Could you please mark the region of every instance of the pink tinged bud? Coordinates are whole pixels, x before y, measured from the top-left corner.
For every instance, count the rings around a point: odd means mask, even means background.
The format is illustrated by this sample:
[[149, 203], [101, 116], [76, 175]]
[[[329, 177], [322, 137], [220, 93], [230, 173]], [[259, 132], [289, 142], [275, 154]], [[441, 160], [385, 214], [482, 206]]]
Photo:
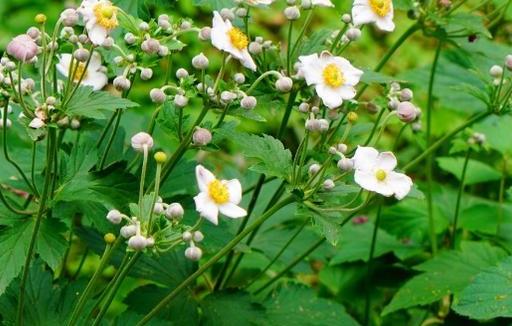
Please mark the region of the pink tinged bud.
[[233, 78], [235, 82], [235, 83], [239, 84], [239, 85], [244, 83], [245, 81], [245, 76], [241, 73], [236, 73], [233, 77]]
[[211, 28], [209, 27], [204, 27], [199, 31], [198, 35], [199, 39], [203, 41], [207, 41], [210, 40], [211, 36]]
[[326, 179], [323, 184], [323, 188], [328, 191], [333, 189], [335, 188], [335, 184], [333, 180], [331, 179]]
[[153, 247], [155, 245], [155, 241], [154, 238], [150, 237], [146, 239], [146, 247]]
[[158, 40], [150, 38], [151, 39], [146, 40], [142, 43], [141, 48], [145, 53], [150, 54], [155, 54], [159, 52], [160, 48], [160, 44]]
[[124, 91], [128, 90], [131, 86], [131, 83], [129, 79], [124, 76], [117, 76], [113, 81], [113, 85], [116, 89], [120, 91]]
[[251, 96], [247, 96], [243, 98], [240, 103], [242, 108], [250, 110], [255, 108], [257, 104], [257, 101], [255, 97]]
[[353, 169], [354, 165], [354, 163], [352, 159], [344, 158], [340, 160], [339, 160], [337, 164], [338, 168], [343, 171], [350, 171]]
[[142, 80], [150, 80], [152, 78], [153, 74], [153, 70], [149, 68], [143, 68], [142, 70], [141, 68], [140, 76]]
[[298, 110], [303, 113], [305, 113], [309, 112], [310, 105], [308, 103], [304, 102], [299, 105]]
[[220, 12], [221, 17], [225, 20], [234, 20], [235, 16], [232, 10], [227, 8], [222, 8]]
[[208, 68], [209, 62], [208, 58], [202, 53], [199, 54], [192, 58], [192, 66], [197, 69], [203, 70], [207, 68]]
[[174, 101], [173, 101], [176, 106], [176, 107], [181, 108], [187, 106], [189, 100], [186, 96], [178, 94], [178, 95], [175, 96]]
[[189, 231], [185, 231], [184, 233], [183, 231], [182, 237], [183, 241], [188, 242], [192, 240], [193, 238], [193, 234]]
[[29, 123], [29, 127], [34, 129], [38, 129], [43, 127], [45, 126], [45, 122], [41, 119], [39, 118], [35, 118]]
[[75, 25], [78, 23], [79, 17], [78, 13], [75, 9], [69, 8], [63, 11], [60, 15], [60, 19], [61, 19], [64, 26], [70, 27]]
[[128, 247], [129, 247], [134, 250], [137, 251], [143, 250], [147, 245], [147, 239], [144, 237], [140, 235], [134, 235], [136, 236], [132, 236], [128, 241]]
[[193, 135], [193, 141], [194, 145], [200, 146], [204, 146], [211, 142], [212, 138], [212, 135], [210, 131], [204, 128], [197, 128]]
[[199, 261], [202, 256], [202, 250], [199, 248], [194, 246], [192, 247], [188, 247], [185, 251], [185, 257], [190, 260], [193, 261]]
[[507, 55], [505, 60], [505, 64], [506, 68], [510, 71], [512, 71], [512, 55]]
[[291, 78], [287, 77], [282, 77], [278, 79], [275, 84], [277, 90], [284, 93], [288, 92], [292, 89], [293, 85], [293, 82]]
[[165, 216], [169, 219], [180, 219], [182, 218], [184, 214], [184, 210], [181, 204], [177, 203], [171, 203], [167, 208], [165, 211]]
[[490, 68], [489, 73], [493, 78], [500, 78], [502, 76], [503, 72], [503, 68], [501, 66], [495, 65]]
[[160, 104], [164, 103], [166, 99], [166, 96], [164, 92], [159, 88], [155, 88], [150, 91], [150, 97], [152, 101], [152, 102]]
[[120, 232], [121, 236], [127, 239], [135, 235], [137, 231], [137, 226], [132, 224], [130, 225], [123, 226], [120, 230]]
[[262, 51], [262, 47], [261, 43], [255, 42], [251, 42], [248, 47], [248, 51], [252, 54], [256, 55], [261, 53]]
[[351, 41], [355, 41], [360, 38], [361, 34], [361, 30], [357, 28], [353, 27], [352, 27], [345, 34], [347, 38]]
[[300, 18], [300, 11], [298, 7], [294, 6], [290, 6], [286, 8], [285, 9], [283, 13], [287, 20], [296, 20]]
[[351, 15], [346, 13], [347, 14], [343, 14], [342, 19], [342, 20], [345, 24], [349, 24], [351, 21], [352, 20]]
[[31, 27], [27, 30], [26, 34], [31, 37], [31, 38], [35, 40], [39, 38], [40, 34], [40, 30], [38, 28], [34, 27]]
[[310, 175], [315, 175], [320, 171], [321, 167], [319, 164], [315, 163], [310, 165], [308, 171]]
[[7, 46], [6, 50], [9, 55], [15, 58], [20, 61], [25, 62], [31, 61], [37, 54], [38, 50], [37, 45], [31, 37], [25, 34], [17, 36], [11, 40]]
[[153, 138], [148, 134], [144, 132], [140, 132], [136, 134], [131, 138], [131, 145], [134, 150], [142, 152], [144, 149], [145, 146], [148, 150], [152, 148], [154, 143], [153, 142]]
[[119, 224], [122, 220], [123, 214], [122, 214], [117, 210], [114, 209], [109, 211], [106, 217], [112, 224]]
[[179, 79], [187, 78], [189, 75], [188, 71], [187, 70], [183, 68], [179, 68], [176, 72], [176, 77]]
[[413, 98], [413, 94], [412, 90], [408, 88], [405, 88], [400, 91], [400, 101], [411, 101]]
[[357, 216], [352, 219], [352, 223], [356, 225], [364, 224], [368, 222], [368, 217], [366, 216]]
[[397, 114], [400, 120], [406, 123], [413, 122], [417, 117], [417, 108], [410, 102], [404, 101], [406, 102], [400, 102], [397, 107]]
[[318, 122], [319, 131], [322, 132], [326, 132], [329, 128], [329, 122], [325, 119], [319, 119]]
[[201, 242], [204, 238], [204, 237], [203, 233], [199, 231], [195, 231], [193, 234], [193, 241], [196, 242]]

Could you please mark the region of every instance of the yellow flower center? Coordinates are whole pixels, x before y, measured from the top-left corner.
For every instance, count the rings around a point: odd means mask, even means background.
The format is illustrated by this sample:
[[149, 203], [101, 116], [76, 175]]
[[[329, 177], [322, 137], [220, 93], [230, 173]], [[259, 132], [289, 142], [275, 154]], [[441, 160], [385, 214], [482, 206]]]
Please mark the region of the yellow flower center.
[[235, 27], [232, 27], [227, 33], [229, 38], [232, 45], [239, 50], [242, 50], [248, 47], [249, 41], [246, 35], [239, 29]]
[[392, 0], [369, 0], [369, 4], [370, 4], [372, 10], [379, 16], [383, 17], [387, 15], [390, 12], [392, 4]]
[[227, 186], [223, 184], [223, 183], [216, 179], [209, 183], [208, 187], [208, 191], [210, 198], [212, 198], [215, 203], [219, 204], [223, 204], [229, 201], [229, 192]]
[[378, 181], [384, 181], [386, 179], [387, 175], [386, 171], [382, 170], [383, 169], [379, 169], [375, 172], [375, 176]]
[[343, 73], [339, 67], [335, 64], [329, 64], [324, 68], [323, 73], [324, 82], [329, 86], [333, 88], [337, 88], [345, 83], [345, 79]]
[[93, 10], [97, 23], [98, 24], [106, 29], [112, 29], [118, 26], [117, 16], [116, 18], [117, 7], [110, 4], [103, 3], [99, 3], [94, 6]]
[[79, 82], [81, 78], [83, 80], [87, 75], [87, 71], [85, 63], [81, 62], [76, 66], [76, 68], [75, 72], [73, 76], [73, 81], [75, 82]]

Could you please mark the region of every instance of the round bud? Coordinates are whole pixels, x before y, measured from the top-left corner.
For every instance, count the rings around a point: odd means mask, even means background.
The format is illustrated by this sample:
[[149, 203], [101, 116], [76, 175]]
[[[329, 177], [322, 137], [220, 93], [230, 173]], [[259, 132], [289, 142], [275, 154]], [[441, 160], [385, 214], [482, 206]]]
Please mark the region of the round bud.
[[307, 9], [311, 9], [312, 7], [312, 1], [310, 0], [302, 0], [301, 3], [301, 8], [307, 10]]
[[237, 95], [235, 93], [228, 91], [222, 91], [220, 97], [222, 102], [223, 101], [224, 103], [228, 103], [232, 101], [237, 98]]
[[27, 30], [26, 34], [31, 37], [31, 38], [35, 40], [39, 38], [40, 34], [40, 30], [37, 28], [32, 26]]
[[309, 112], [309, 109], [310, 105], [308, 103], [304, 102], [303, 102], [299, 105], [298, 109], [300, 112], [305, 113]]
[[211, 27], [204, 27], [199, 31], [198, 35], [198, 38], [203, 41], [207, 41], [210, 40], [211, 36]]
[[37, 14], [34, 19], [36, 23], [41, 24], [45, 23], [47, 19], [46, 15], [45, 15], [41, 13], [39, 14]]
[[406, 101], [399, 103], [396, 111], [398, 116], [401, 121], [406, 123], [413, 122], [417, 117], [417, 110], [415, 106], [410, 102]]
[[422, 127], [421, 121], [417, 121], [411, 124], [412, 131], [416, 133], [421, 131]]
[[76, 118], [72, 118], [74, 119], [71, 119], [70, 125], [71, 129], [75, 130], [80, 128], [81, 123], [79, 122], [81, 121]]
[[338, 161], [337, 165], [340, 170], [345, 171], [351, 171], [354, 167], [354, 163], [352, 159], [346, 158], [342, 158], [342, 159]]
[[505, 60], [505, 64], [506, 68], [510, 71], [512, 71], [512, 55], [507, 55]]
[[293, 21], [296, 20], [300, 18], [300, 11], [298, 7], [296, 6], [288, 6], [290, 7], [286, 7], [283, 13], [287, 20]]
[[311, 118], [313, 119], [307, 119], [305, 123], [305, 127], [308, 131], [312, 131], [313, 132], [319, 130], [319, 123], [317, 119]]
[[253, 96], [245, 96], [241, 101], [240, 103], [242, 108], [247, 109], [253, 109], [256, 107], [257, 103], [257, 99]]
[[208, 129], [202, 128], [198, 128], [194, 131], [192, 139], [193, 140], [193, 144], [197, 146], [204, 146], [210, 143], [212, 139], [212, 135], [210, 131]]
[[408, 88], [405, 88], [401, 90], [399, 95], [400, 101], [411, 101], [413, 98], [413, 92], [412, 90]]
[[143, 236], [139, 235], [136, 235], [129, 238], [128, 243], [128, 247], [136, 251], [140, 251], [146, 248], [147, 243], [147, 239]]
[[235, 83], [239, 84], [239, 85], [244, 83], [245, 81], [245, 76], [241, 73], [236, 73], [233, 77], [233, 78], [235, 82]]
[[140, 31], [141, 31], [145, 32], [149, 30], [149, 28], [150, 28], [148, 23], [146, 22], [141, 22], [138, 27]]
[[329, 121], [325, 119], [318, 119], [318, 130], [321, 132], [325, 132], [329, 130], [330, 124], [329, 126]]
[[136, 225], [131, 224], [121, 227], [120, 232], [120, 233], [122, 237], [127, 239], [135, 235], [137, 231], [137, 229]]
[[174, 101], [173, 101], [176, 107], [181, 108], [187, 106], [189, 100], [186, 96], [178, 94], [174, 97]]
[[171, 203], [167, 208], [165, 212], [165, 216], [170, 219], [180, 219], [182, 218], [184, 214], [184, 210], [181, 204], [177, 203]]
[[321, 167], [319, 164], [315, 163], [314, 163], [309, 166], [308, 171], [310, 175], [315, 175], [320, 171]]
[[169, 53], [170, 52], [168, 47], [161, 45], [163, 46], [160, 46], [158, 51], [158, 55], [162, 57], [167, 56]]
[[121, 91], [125, 91], [131, 88], [131, 83], [129, 79], [124, 76], [117, 76], [113, 81], [113, 85], [117, 90]]
[[105, 39], [101, 45], [103, 47], [106, 49], [111, 49], [113, 46], [115, 42], [113, 38], [112, 37], [109, 37], [105, 38]]
[[79, 19], [79, 17], [78, 13], [75, 9], [69, 8], [63, 11], [60, 15], [61, 20], [64, 26], [73, 26], [77, 24]]
[[204, 237], [203, 233], [199, 231], [195, 231], [193, 234], [193, 241], [196, 242], [201, 242], [204, 238]]
[[148, 237], [150, 238], [146, 238], [146, 247], [153, 247], [155, 245], [155, 241], [153, 237]]
[[115, 242], [116, 238], [116, 236], [115, 235], [111, 233], [108, 233], [104, 235], [104, 240], [107, 244], [111, 244]]
[[176, 77], [179, 79], [187, 78], [189, 75], [188, 71], [187, 70], [183, 68], [179, 68], [176, 72]]
[[326, 190], [331, 190], [335, 188], [335, 184], [333, 180], [331, 179], [326, 179], [323, 183], [323, 188]]
[[334, 155], [338, 153], [336, 152], [338, 152], [336, 147], [332, 146], [328, 149], [329, 154]]
[[220, 12], [221, 17], [225, 20], [230, 20], [230, 21], [234, 20], [235, 17], [233, 11], [230, 9], [226, 8], [222, 8]]
[[338, 143], [336, 147], [338, 151], [344, 154], [347, 152], [348, 148], [349, 147], [345, 144], [341, 143], [339, 145]]
[[185, 30], [187, 30], [191, 28], [192, 26], [190, 22], [186, 20], [182, 21], [180, 25], [180, 29]]
[[142, 132], [140, 132], [136, 134], [131, 138], [131, 145], [134, 150], [142, 152], [144, 151], [144, 148], [150, 149], [153, 147], [154, 141], [153, 143], [153, 138], [148, 133]]
[[56, 104], [57, 101], [55, 97], [53, 96], [49, 96], [48, 98], [47, 96], [45, 103], [48, 105], [52, 105], [52, 106]]
[[388, 108], [393, 111], [397, 109], [400, 102], [397, 98], [391, 98], [388, 102]]
[[78, 37], [78, 41], [83, 44], [85, 44], [89, 42], [89, 39], [87, 35], [85, 34], [80, 34]]
[[310, 110], [311, 110], [312, 113], [317, 114], [321, 111], [320, 110], [318, 106], [312, 106]]
[[6, 51], [9, 55], [22, 62], [28, 62], [32, 60], [37, 55], [38, 49], [37, 45], [31, 37], [25, 34], [23, 34], [15, 37], [9, 42], [7, 46]]
[[159, 151], [154, 154], [154, 158], [157, 163], [161, 164], [165, 163], [167, 159], [167, 156], [164, 152], [160, 151]]
[[188, 247], [185, 251], [185, 257], [190, 260], [193, 261], [199, 261], [202, 256], [202, 250], [199, 248], [194, 246], [192, 247]]
[[250, 43], [248, 47], [248, 51], [252, 54], [256, 55], [261, 53], [262, 51], [262, 47], [261, 43], [255, 42], [256, 41]]
[[342, 20], [345, 24], [349, 24], [352, 20], [351, 15], [347, 13], [345, 13], [344, 15], [343, 13], [341, 20], [342, 18]]
[[164, 203], [160, 202], [156, 202], [154, 206], [153, 211], [156, 214], [163, 214], [165, 211]]
[[142, 80], [150, 80], [152, 78], [153, 74], [153, 70], [150, 68], [142, 68], [140, 72], [140, 76]]
[[347, 120], [351, 123], [355, 123], [358, 119], [358, 114], [352, 111], [347, 114]]
[[137, 42], [137, 37], [132, 33], [129, 32], [124, 35], [124, 40], [127, 44], [131, 45]]
[[471, 138], [474, 140], [475, 144], [482, 145], [485, 143], [486, 139], [486, 138], [485, 134], [480, 133], [476, 132], [472, 134]]
[[160, 48], [160, 44], [158, 40], [151, 38], [142, 42], [141, 47], [142, 51], [143, 51], [148, 54], [156, 54], [159, 52]]
[[32, 119], [30, 123], [29, 122], [29, 127], [33, 129], [38, 129], [43, 127], [47, 124], [41, 119], [36, 117], [37, 118]]
[[208, 68], [209, 62], [208, 58], [201, 52], [200, 54], [193, 57], [192, 62], [192, 66], [197, 69], [202, 70], [203, 70]]
[[291, 90], [293, 86], [293, 82], [291, 78], [287, 77], [281, 77], [276, 81], [275, 86], [278, 91], [283, 92], [285, 93], [290, 91]]
[[490, 68], [489, 73], [493, 78], [501, 78], [501, 77], [503, 73], [503, 68], [501, 66], [497, 65], [494, 65]]
[[355, 41], [360, 38], [361, 34], [361, 30], [359, 28], [351, 27], [353, 28], [349, 28], [345, 35], [351, 41]]
[[152, 101], [152, 102], [160, 104], [164, 103], [166, 99], [166, 94], [159, 88], [153, 88], [150, 92], [150, 97]]
[[235, 11], [235, 15], [241, 18], [243, 18], [247, 16], [247, 9], [243, 7], [238, 7]]
[[193, 238], [193, 234], [189, 231], [185, 231], [184, 233], [183, 231], [182, 237], [183, 241], [188, 242], [192, 240]]
[[109, 211], [106, 217], [112, 224], [118, 224], [122, 221], [123, 215], [118, 210], [114, 209]]

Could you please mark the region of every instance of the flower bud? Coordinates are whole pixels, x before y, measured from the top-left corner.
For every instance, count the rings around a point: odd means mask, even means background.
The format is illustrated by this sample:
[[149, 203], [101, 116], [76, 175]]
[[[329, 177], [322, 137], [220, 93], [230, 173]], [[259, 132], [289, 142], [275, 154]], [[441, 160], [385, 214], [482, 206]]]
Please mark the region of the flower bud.
[[121, 226], [120, 233], [122, 237], [127, 239], [135, 235], [137, 231], [137, 229], [136, 225], [130, 224], [131, 225], [126, 225], [122, 227]]
[[198, 36], [198, 38], [203, 41], [207, 41], [211, 39], [211, 27], [204, 27], [199, 31]]
[[181, 22], [180, 27], [181, 30], [187, 30], [191, 28], [192, 26], [192, 25], [189, 21], [185, 20]]
[[41, 24], [45, 23], [47, 19], [46, 15], [45, 15], [41, 13], [35, 16], [34, 21], [39, 24]]
[[335, 184], [333, 180], [331, 179], [326, 179], [323, 183], [323, 188], [326, 190], [331, 190], [335, 188]]
[[37, 40], [39, 38], [40, 34], [40, 30], [37, 28], [32, 26], [27, 30], [26, 34], [32, 38], [32, 39]]
[[346, 144], [340, 143], [341, 144], [337, 144], [336, 147], [338, 151], [344, 154], [348, 151], [348, 146]]
[[135, 35], [132, 33], [129, 32], [124, 35], [124, 40], [128, 45], [132, 45], [132, 44], [136, 43], [137, 39]]
[[307, 119], [305, 123], [305, 128], [309, 131], [313, 132], [319, 130], [319, 123], [317, 119], [311, 118], [313, 119]]
[[300, 11], [298, 7], [296, 6], [288, 6], [290, 7], [286, 7], [284, 11], [284, 15], [288, 20], [292, 21], [296, 20], [300, 18]]
[[238, 97], [237, 96], [235, 93], [228, 91], [222, 91], [220, 97], [222, 102], [227, 103], [229, 103]]
[[190, 260], [193, 261], [199, 261], [202, 256], [202, 250], [199, 248], [194, 246], [192, 247], [188, 247], [185, 251], [185, 257]]
[[174, 101], [173, 101], [176, 107], [181, 108], [187, 106], [189, 100], [186, 96], [178, 94], [174, 97]]
[[150, 27], [148, 23], [146, 22], [141, 22], [138, 27], [139, 30], [144, 32], [148, 31]]
[[158, 55], [162, 57], [167, 56], [169, 53], [170, 52], [168, 47], [161, 45], [163, 46], [160, 46], [158, 51]]
[[87, 35], [85, 34], [80, 34], [78, 37], [78, 41], [83, 44], [85, 44], [89, 42], [89, 39]]
[[485, 134], [480, 133], [476, 132], [472, 134], [471, 138], [474, 142], [475, 144], [479, 145], [483, 145], [485, 143], [486, 139], [486, 138]]
[[247, 9], [243, 7], [238, 7], [235, 11], [236, 16], [241, 17], [239, 18], [243, 18], [247, 16]]
[[115, 209], [109, 211], [106, 217], [112, 224], [118, 224], [121, 222], [124, 215], [117, 210]]
[[308, 169], [308, 173], [313, 176], [314, 175], [315, 175], [320, 171], [321, 167], [319, 164], [315, 163], [314, 163], [310, 165]]
[[150, 247], [149, 248], [154, 246], [155, 245], [155, 241], [153, 237], [148, 237], [150, 238], [146, 238], [146, 247]]
[[62, 118], [57, 121], [57, 125], [62, 128], [64, 128], [68, 126], [70, 122], [69, 118], [70, 117], [66, 116]]
[[242, 108], [247, 109], [253, 109], [256, 107], [257, 103], [257, 99], [253, 96], [245, 96], [241, 101], [240, 103]]
[[208, 68], [209, 62], [208, 58], [201, 52], [200, 54], [193, 57], [192, 62], [192, 66], [197, 69], [202, 70], [203, 70]]
[[400, 91], [400, 96], [399, 94], [400, 101], [411, 101], [413, 98], [413, 94], [412, 90], [408, 88], [405, 88]]
[[148, 54], [156, 54], [159, 52], [160, 48], [160, 44], [158, 40], [152, 38], [145, 40], [141, 45], [141, 50]]
[[166, 208], [165, 215], [168, 219], [180, 219], [182, 218], [184, 214], [184, 210], [181, 204], [177, 203], [172, 203]]
[[131, 88], [131, 83], [129, 79], [124, 76], [117, 76], [113, 81], [113, 85], [117, 90], [121, 91], [125, 91]]
[[160, 202], [156, 202], [154, 206], [153, 211], [156, 214], [164, 214], [165, 210], [164, 205], [164, 203]]
[[196, 242], [201, 242], [204, 238], [204, 237], [203, 233], [199, 231], [195, 231], [193, 234], [193, 241]]
[[107, 244], [111, 244], [115, 242], [116, 238], [116, 236], [115, 235], [111, 233], [108, 233], [104, 235], [104, 240]]
[[183, 241], [188, 242], [192, 240], [193, 238], [193, 234], [189, 231], [185, 231], [184, 233], [183, 231], [182, 237]]
[[235, 18], [234, 14], [232, 10], [227, 8], [222, 8], [220, 12], [221, 17], [225, 20], [228, 20], [233, 21]]
[[303, 102], [299, 105], [298, 109], [300, 112], [305, 113], [309, 112], [309, 109], [310, 105], [308, 103], [304, 102]]
[[351, 15], [347, 13], [345, 14], [343, 14], [341, 20], [342, 18], [342, 20], [345, 24], [349, 24], [352, 20]]
[[[12, 123], [10, 119], [6, 119], [6, 128], [10, 128], [12, 125]], [[0, 120], [0, 129], [4, 127], [3, 119], [1, 117]]]
[[421, 121], [417, 121], [411, 124], [412, 131], [416, 133], [421, 131], [422, 127]]
[[347, 114], [347, 119], [349, 123], [354, 123], [358, 120], [358, 116], [356, 112], [355, 112], [352, 111]]
[[193, 134], [193, 144], [197, 146], [204, 146], [210, 143], [212, 139], [212, 135], [210, 131], [208, 129], [202, 128], [197, 128]]
[[417, 110], [415, 106], [410, 102], [405, 101], [399, 103], [396, 111], [398, 116], [401, 121], [406, 123], [413, 122], [417, 117]]
[[312, 8], [312, 1], [310, 0], [302, 0], [301, 3], [301, 8], [307, 10]]
[[37, 55], [38, 49], [37, 45], [31, 37], [25, 34], [17, 36], [10, 41], [7, 46], [6, 51], [9, 55], [20, 61], [25, 62], [29, 62]]
[[78, 23], [79, 17], [78, 13], [75, 9], [69, 8], [63, 11], [60, 15], [60, 19], [61, 19], [64, 26], [72, 27]]
[[74, 50], [73, 57], [79, 62], [86, 62], [89, 58], [90, 54], [89, 50], [88, 50], [84, 48], [80, 48], [75, 51]]
[[183, 68], [179, 68], [176, 72], [176, 77], [179, 79], [183, 79], [188, 77], [189, 75], [188, 71], [187, 70]]
[[165, 163], [167, 159], [167, 156], [164, 152], [160, 151], [159, 151], [154, 154], [154, 158], [157, 163], [161, 164]]
[[325, 132], [329, 130], [330, 125], [328, 121], [329, 120], [323, 119], [318, 119], [318, 130], [321, 132]]
[[29, 127], [34, 129], [38, 129], [43, 127], [47, 124], [41, 119], [36, 117], [37, 118], [32, 119], [30, 123], [29, 122]]
[[115, 43], [114, 39], [111, 37], [106, 37], [101, 46], [106, 49], [111, 49]]
[[159, 88], [153, 88], [150, 92], [150, 97], [152, 101], [152, 102], [160, 104], [164, 103], [166, 99], [166, 94]]
[[355, 41], [360, 38], [361, 34], [361, 30], [359, 28], [351, 27], [353, 28], [349, 28], [345, 35], [351, 41]]
[[329, 154], [334, 155], [338, 153], [337, 148], [333, 146], [330, 146], [328, 150]]
[[261, 53], [262, 51], [262, 45], [260, 43], [256, 42], [250, 42], [249, 46], [248, 47], [248, 51], [252, 54], [256, 55]]
[[80, 120], [76, 119], [78, 118], [73, 118], [70, 123], [70, 125], [71, 129], [75, 130], [80, 128]]
[[142, 80], [150, 80], [152, 78], [153, 74], [153, 70], [150, 68], [142, 68], [140, 72], [140, 76]]
[[245, 81], [245, 76], [241, 73], [236, 73], [233, 77], [233, 78], [235, 82], [235, 83], [239, 84], [239, 85], [244, 83]]
[[494, 65], [490, 68], [489, 73], [493, 78], [501, 78], [501, 77], [503, 73], [503, 68], [501, 66], [497, 65]]
[[345, 171], [350, 171], [353, 169], [354, 165], [354, 163], [352, 159], [346, 158], [342, 158], [342, 159], [338, 161], [337, 165], [340, 170]]
[[153, 147], [153, 138], [148, 133], [142, 132], [140, 132], [136, 134], [131, 138], [131, 145], [134, 150], [141, 152], [143, 152], [145, 147], [149, 150]]
[[512, 71], [512, 55], [507, 55], [505, 60], [505, 64], [506, 68], [510, 71]]
[[139, 235], [136, 235], [129, 238], [128, 243], [128, 247], [136, 251], [140, 251], [146, 248], [147, 243], [147, 239], [143, 236]]
[[291, 78], [287, 77], [281, 77], [276, 81], [275, 86], [278, 91], [283, 92], [285, 93], [290, 91], [291, 90], [293, 86], [293, 82]]
[[169, 21], [169, 16], [164, 14], [158, 17], [158, 26], [163, 29], [166, 30], [170, 28], [171, 26], [170, 22]]

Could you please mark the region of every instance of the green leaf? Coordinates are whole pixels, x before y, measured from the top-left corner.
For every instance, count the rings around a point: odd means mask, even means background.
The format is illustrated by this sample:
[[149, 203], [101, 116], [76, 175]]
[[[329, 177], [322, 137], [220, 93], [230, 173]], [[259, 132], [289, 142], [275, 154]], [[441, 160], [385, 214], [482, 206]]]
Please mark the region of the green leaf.
[[203, 319], [204, 325], [225, 326], [252, 325], [262, 325], [266, 324], [264, 308], [260, 304], [253, 303], [249, 294], [242, 292], [234, 292], [232, 293], [224, 292], [209, 294], [201, 303], [202, 310], [204, 314]]
[[[179, 130], [179, 113], [184, 109], [177, 108], [172, 101], [166, 101], [162, 107], [162, 111], [157, 120], [159, 126], [165, 130], [168, 134], [172, 136], [176, 139], [180, 139]], [[182, 131], [189, 129], [189, 115], [184, 115], [182, 118]]]
[[223, 8], [232, 8], [234, 5], [234, 0], [193, 0], [193, 4], [196, 6], [199, 6], [207, 8], [213, 10], [219, 10]]
[[510, 140], [510, 126], [512, 126], [512, 116], [508, 115], [496, 116], [493, 115], [478, 124], [474, 126], [475, 131], [483, 133], [486, 137], [486, 143], [492, 148], [498, 151], [503, 154], [512, 154], [512, 143]]
[[79, 116], [97, 119], [107, 119], [115, 110], [138, 106], [138, 104], [127, 99], [115, 96], [107, 92], [101, 91], [93, 91], [92, 87], [85, 87], [81, 86], [66, 106], [65, 111], [68, 115], [75, 116]]
[[361, 78], [361, 81], [367, 84], [386, 84], [391, 82], [396, 81], [396, 77], [392, 77], [379, 72], [376, 72], [370, 69], [363, 69], [364, 72]]
[[490, 319], [498, 317], [512, 317], [512, 287], [509, 285], [512, 284], [512, 257], [508, 257], [497, 266], [488, 269], [478, 274], [474, 279], [460, 294], [456, 299], [453, 309], [460, 314], [475, 319]]
[[21, 271], [24, 265], [34, 224], [26, 221], [20, 222], [13, 227], [3, 230], [0, 236], [0, 266], [2, 266], [2, 273], [0, 273], [0, 295], [4, 292], [6, 288], [11, 282]]
[[485, 268], [496, 265], [505, 256], [505, 252], [501, 249], [492, 246], [484, 242], [463, 242], [461, 245], [461, 251], [446, 251], [423, 263], [415, 267], [415, 269], [424, 272], [414, 277], [402, 286], [395, 295], [392, 300], [383, 310], [383, 315], [399, 310], [419, 305], [429, 304], [436, 301], [449, 294], [456, 294], [463, 290], [467, 285], [471, 283], [474, 277]]
[[342, 305], [334, 301], [317, 297], [315, 292], [311, 289], [303, 286], [291, 285], [282, 288], [264, 303], [267, 310], [266, 314], [268, 321], [268, 325], [274, 326], [293, 325], [323, 326], [328, 325], [358, 326], [358, 324], [346, 311]]
[[[501, 178], [501, 173], [492, 167], [482, 162], [476, 160], [470, 159], [467, 168], [465, 179], [465, 184], [470, 185], [485, 182], [500, 180]], [[460, 181], [461, 176], [465, 158], [459, 157], [455, 158], [449, 157], [439, 157], [437, 161], [441, 169], [442, 169], [452, 174]]]
[[36, 250], [40, 256], [50, 267], [54, 272], [61, 263], [66, 251], [68, 245], [66, 240], [63, 235], [66, 230], [65, 224], [56, 219], [44, 219], [41, 224], [36, 243]]
[[292, 155], [290, 150], [284, 148], [283, 144], [278, 140], [268, 135], [259, 136], [225, 129], [218, 129], [217, 132], [223, 136], [229, 139], [239, 146], [242, 152], [246, 157], [254, 159], [256, 164], [252, 165], [251, 170], [257, 172], [266, 174], [268, 176], [274, 176], [286, 179], [289, 175], [292, 165]]
[[315, 227], [320, 234], [326, 238], [326, 239], [331, 245], [336, 246], [339, 240], [339, 235], [341, 231], [340, 223], [342, 222], [343, 218], [339, 213], [337, 214], [323, 215], [318, 212], [309, 209], [305, 206], [298, 206], [296, 214], [298, 216], [305, 216], [309, 219], [312, 219]]

